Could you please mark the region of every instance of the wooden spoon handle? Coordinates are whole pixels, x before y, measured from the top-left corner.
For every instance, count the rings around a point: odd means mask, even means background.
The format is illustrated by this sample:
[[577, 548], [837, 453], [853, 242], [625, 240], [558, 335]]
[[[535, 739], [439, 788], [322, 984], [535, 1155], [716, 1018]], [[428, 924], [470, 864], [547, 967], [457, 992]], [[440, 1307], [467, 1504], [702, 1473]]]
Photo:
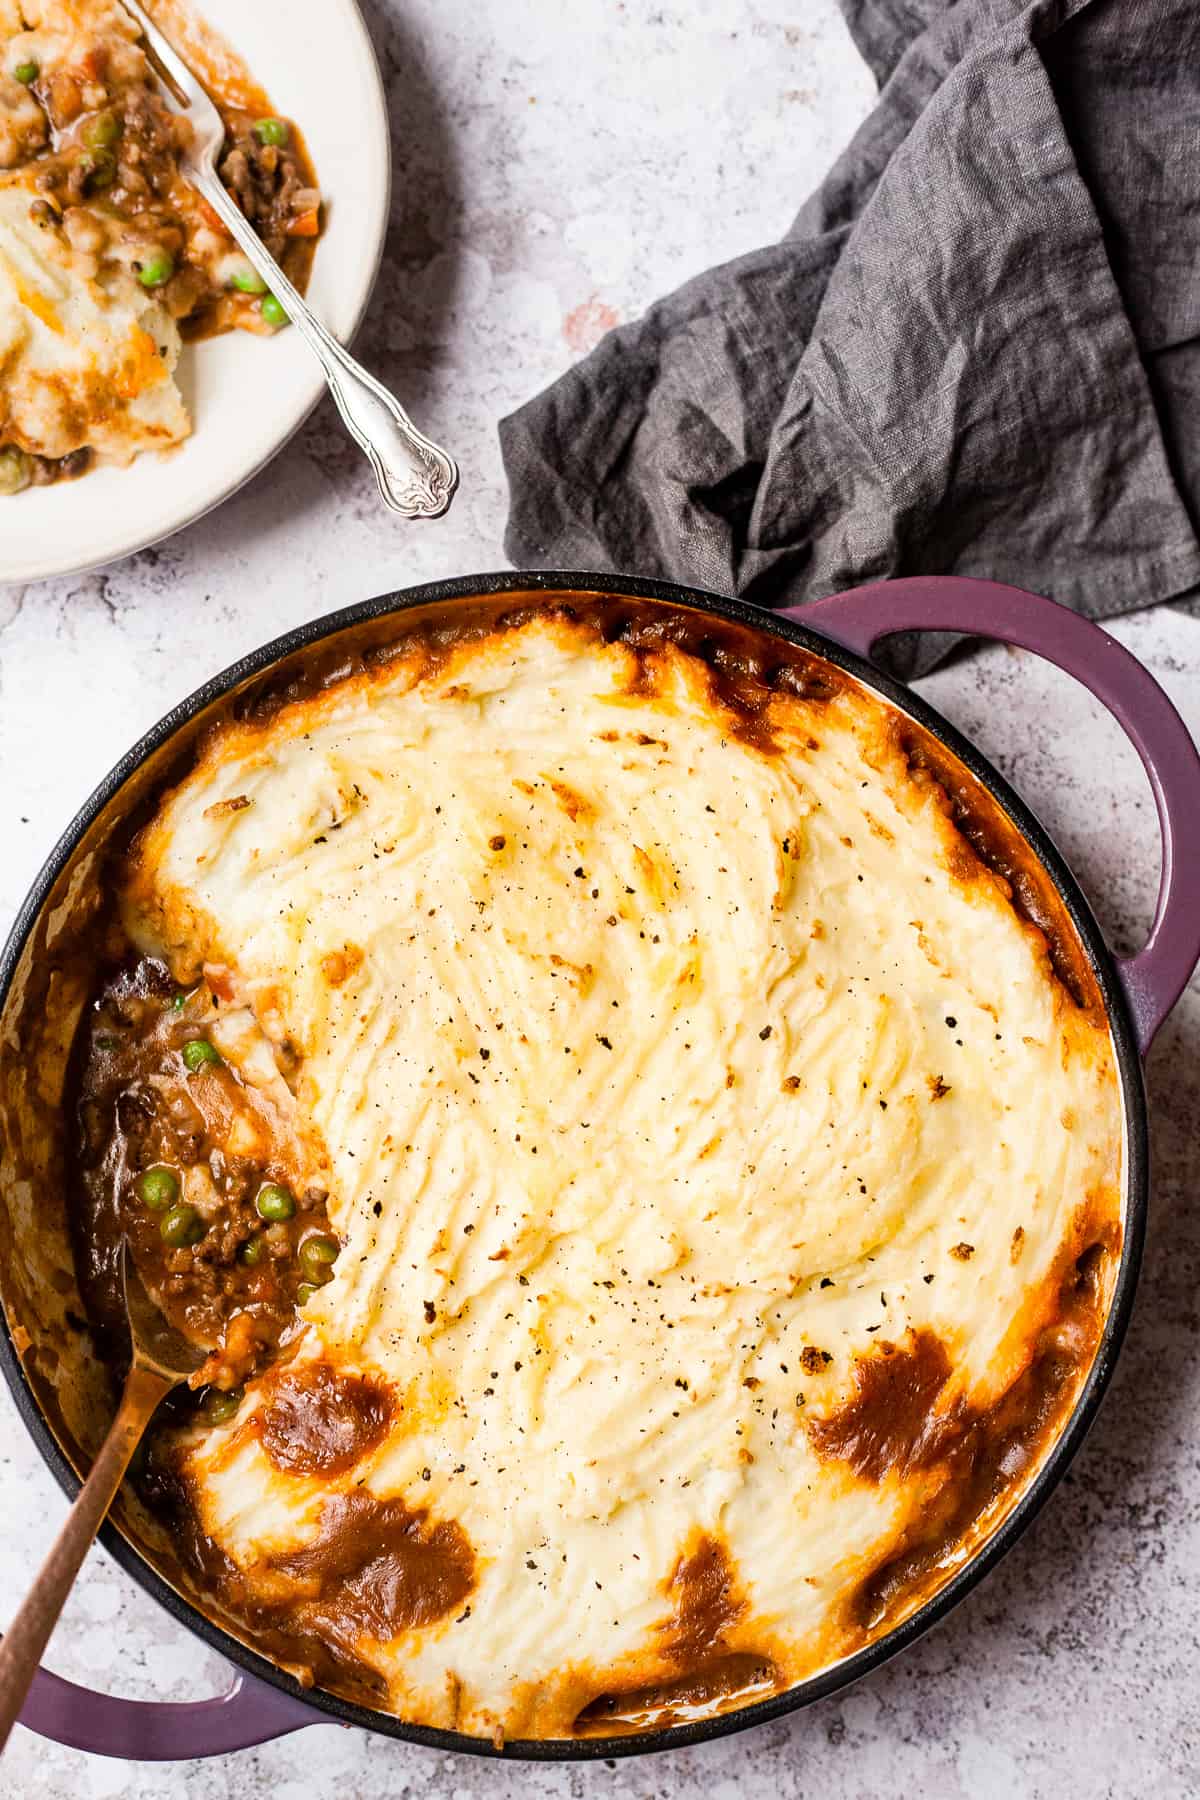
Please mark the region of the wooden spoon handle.
[[0, 1749], [7, 1742], [49, 1638], [84, 1559], [117, 1492], [134, 1451], [156, 1407], [174, 1383], [157, 1372], [134, 1365], [129, 1374], [115, 1419], [60, 1533], [25, 1600], [0, 1643]]

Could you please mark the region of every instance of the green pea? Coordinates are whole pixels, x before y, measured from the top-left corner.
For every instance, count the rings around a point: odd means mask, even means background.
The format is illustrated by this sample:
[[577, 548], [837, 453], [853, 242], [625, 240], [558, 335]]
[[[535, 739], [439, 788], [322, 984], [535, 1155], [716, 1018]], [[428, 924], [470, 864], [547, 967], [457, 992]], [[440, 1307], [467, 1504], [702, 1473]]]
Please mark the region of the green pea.
[[257, 296], [267, 294], [267, 284], [253, 267], [249, 262], [233, 272], [229, 277], [231, 286], [244, 293]]
[[92, 151], [109, 148], [117, 142], [122, 132], [122, 122], [113, 111], [103, 111], [94, 115], [85, 122], [81, 129], [80, 136], [85, 147]]
[[263, 1260], [265, 1253], [265, 1246], [261, 1237], [254, 1237], [243, 1243], [238, 1252], [239, 1261], [246, 1267], [257, 1267]]
[[260, 1189], [256, 1201], [256, 1207], [260, 1216], [266, 1220], [276, 1222], [289, 1219], [295, 1214], [295, 1201], [290, 1192], [281, 1185], [269, 1182]]
[[139, 1199], [152, 1211], [161, 1212], [173, 1207], [179, 1197], [180, 1185], [174, 1170], [162, 1165], [156, 1165], [144, 1171], [136, 1178], [135, 1189]]
[[103, 148], [84, 152], [80, 160], [81, 167], [89, 190], [102, 190], [112, 186], [116, 178], [117, 168], [116, 161], [110, 150]]
[[175, 262], [170, 253], [162, 249], [154, 249], [140, 263], [134, 265], [138, 280], [142, 286], [149, 289], [161, 286], [168, 282], [175, 273]]
[[260, 302], [260, 313], [264, 320], [274, 328], [280, 328], [290, 323], [290, 319], [281, 302], [272, 293], [266, 293]]
[[204, 1413], [209, 1423], [218, 1424], [226, 1422], [236, 1414], [244, 1396], [242, 1389], [235, 1389], [225, 1392], [211, 1387], [206, 1396], [203, 1406]]
[[32, 460], [23, 452], [14, 446], [0, 450], [0, 495], [14, 495], [28, 487], [32, 478]]
[[336, 1261], [340, 1247], [334, 1239], [324, 1236], [311, 1236], [302, 1243], [299, 1250], [299, 1260], [304, 1274], [310, 1282], [320, 1285], [329, 1280], [332, 1274], [332, 1264]]
[[206, 1066], [219, 1065], [221, 1058], [215, 1047], [206, 1039], [196, 1038], [183, 1044], [182, 1055], [185, 1065], [189, 1072], [195, 1073]]
[[195, 1208], [185, 1202], [171, 1208], [161, 1220], [160, 1233], [164, 1241], [171, 1247], [184, 1248], [194, 1246], [205, 1235], [206, 1224]]
[[277, 118], [269, 117], [258, 120], [253, 127], [254, 134], [263, 146], [283, 147], [288, 141], [289, 133], [287, 123]]
[[303, 1282], [298, 1286], [296, 1296], [296, 1305], [301, 1306], [306, 1304], [318, 1290], [316, 1285], [310, 1282]]
[[40, 71], [38, 63], [33, 60], [25, 60], [15, 65], [12, 71], [13, 78], [22, 85], [29, 86], [36, 80]]

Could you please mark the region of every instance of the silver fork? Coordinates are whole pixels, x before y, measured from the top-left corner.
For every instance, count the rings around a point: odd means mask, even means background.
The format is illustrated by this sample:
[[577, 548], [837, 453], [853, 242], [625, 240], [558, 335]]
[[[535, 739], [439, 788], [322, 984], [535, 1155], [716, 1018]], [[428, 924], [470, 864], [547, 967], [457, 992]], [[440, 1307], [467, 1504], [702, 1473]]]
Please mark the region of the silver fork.
[[193, 74], [137, 0], [123, 2], [140, 27], [153, 56], [167, 105], [187, 118], [193, 129], [193, 143], [183, 162], [183, 173], [207, 200], [317, 357], [345, 425], [371, 462], [385, 503], [405, 518], [433, 518], [446, 511], [459, 480], [454, 461], [416, 427], [397, 399], [358, 363], [317, 319], [250, 225], [216, 173], [216, 161], [226, 134], [217, 109]]

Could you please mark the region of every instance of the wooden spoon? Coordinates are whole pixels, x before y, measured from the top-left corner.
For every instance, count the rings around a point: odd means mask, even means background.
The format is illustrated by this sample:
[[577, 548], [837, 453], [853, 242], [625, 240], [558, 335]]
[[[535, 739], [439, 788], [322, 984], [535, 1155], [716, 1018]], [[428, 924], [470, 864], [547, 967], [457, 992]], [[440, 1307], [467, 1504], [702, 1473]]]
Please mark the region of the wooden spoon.
[[79, 1570], [119, 1488], [136, 1447], [161, 1400], [199, 1367], [206, 1354], [170, 1325], [147, 1292], [135, 1268], [126, 1243], [123, 1253], [123, 1292], [132, 1341], [132, 1359], [115, 1418], [62, 1529], [25, 1600], [0, 1643], [0, 1749], [7, 1742], [45, 1648]]

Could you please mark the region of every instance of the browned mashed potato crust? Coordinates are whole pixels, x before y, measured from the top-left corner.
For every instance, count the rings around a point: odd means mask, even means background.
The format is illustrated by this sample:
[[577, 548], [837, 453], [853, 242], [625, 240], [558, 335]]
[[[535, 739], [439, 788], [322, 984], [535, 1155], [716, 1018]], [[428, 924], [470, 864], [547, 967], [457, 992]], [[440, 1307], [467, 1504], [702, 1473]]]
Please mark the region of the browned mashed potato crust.
[[[233, 1630], [305, 1679], [415, 1721], [503, 1739], [611, 1734], [701, 1718], [779, 1691], [871, 1643], [938, 1590], [1017, 1502], [1076, 1401], [1103, 1329], [1121, 1249], [1122, 1123], [1111, 1045], [1091, 970], [1049, 881], [986, 794], [925, 733], [829, 666], [677, 612], [581, 602], [418, 631], [221, 725], [141, 834], [118, 878], [125, 924], [112, 959], [188, 996], [184, 1024], [111, 1024], [112, 975], [95, 1016], [137, 1046], [138, 1090], [168, 1115], [185, 1098], [200, 1116], [197, 1141], [171, 1164], [205, 1224], [177, 1271], [234, 1261], [205, 1304], [217, 1382], [229, 1337], [247, 1342], [232, 1406], [178, 1420], [157, 1449], [151, 1487], [177, 1535], [182, 1577]], [[137, 1215], [138, 1154], [110, 1076], [116, 1049], [85, 1054], [81, 1094], [108, 1096], [82, 1156], [93, 1303], [101, 1309], [115, 1234]], [[271, 1297], [247, 1298], [236, 1251], [264, 1228], [254, 1196], [268, 1176], [320, 1211], [287, 1221]], [[239, 1196], [205, 1197], [239, 1107], [253, 1119]], [[337, 1241], [328, 1274], [298, 1302], [291, 1261], [314, 1230]], [[186, 1068], [181, 1045], [199, 1034], [219, 1045], [221, 1064]]]

